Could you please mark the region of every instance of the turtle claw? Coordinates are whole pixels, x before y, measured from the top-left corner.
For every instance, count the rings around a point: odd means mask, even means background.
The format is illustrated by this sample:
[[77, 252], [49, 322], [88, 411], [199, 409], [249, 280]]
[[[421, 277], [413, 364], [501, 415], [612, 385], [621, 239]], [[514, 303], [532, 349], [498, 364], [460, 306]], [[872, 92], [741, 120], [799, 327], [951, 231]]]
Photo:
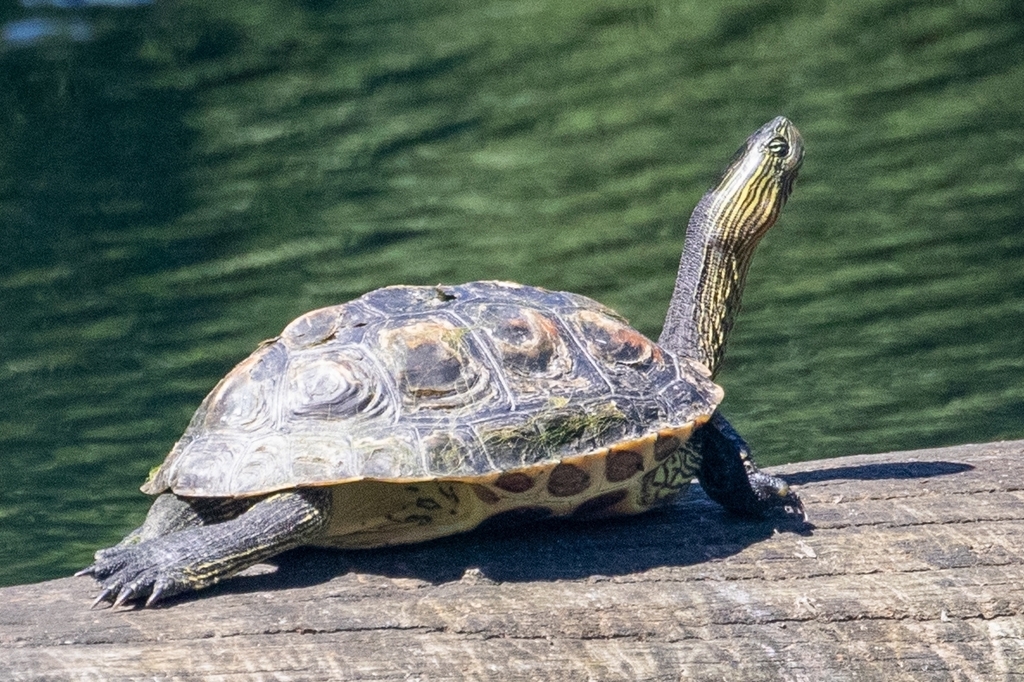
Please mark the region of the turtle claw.
[[111, 607], [118, 607], [137, 596], [137, 589], [132, 585], [128, 585], [121, 589]]
[[170, 590], [171, 585], [169, 581], [163, 580], [158, 580], [154, 585], [150, 594], [145, 603], [145, 607], [153, 607], [159, 600], [165, 596], [169, 596], [173, 593]]
[[112, 597], [116, 591], [114, 587], [105, 587], [100, 593], [93, 602], [90, 607], [91, 611], [95, 609], [103, 602], [110, 602]]

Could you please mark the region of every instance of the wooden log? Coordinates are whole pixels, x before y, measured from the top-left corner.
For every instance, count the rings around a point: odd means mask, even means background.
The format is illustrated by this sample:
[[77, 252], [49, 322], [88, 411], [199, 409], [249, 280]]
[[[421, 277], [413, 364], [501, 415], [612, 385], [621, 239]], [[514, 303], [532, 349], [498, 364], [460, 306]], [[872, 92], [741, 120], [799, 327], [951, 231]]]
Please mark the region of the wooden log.
[[817, 461], [774, 468], [804, 496], [811, 527], [735, 519], [707, 500], [697, 487], [686, 500], [641, 517], [594, 523], [555, 523], [480, 532], [413, 547], [359, 552], [299, 550], [193, 596], [175, 598], [158, 609], [88, 609], [97, 584], [85, 577], [0, 589], [0, 677], [7, 680], [305, 680], [309, 679], [438, 680], [681, 680], [1024, 680], [1024, 441]]

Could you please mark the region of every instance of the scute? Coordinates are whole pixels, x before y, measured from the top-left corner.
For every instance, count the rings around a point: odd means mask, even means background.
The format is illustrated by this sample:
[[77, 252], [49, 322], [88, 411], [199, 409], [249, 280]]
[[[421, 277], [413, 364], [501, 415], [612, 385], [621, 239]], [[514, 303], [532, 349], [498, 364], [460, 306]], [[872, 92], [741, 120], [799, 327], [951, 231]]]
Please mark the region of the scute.
[[[534, 466], [556, 465], [546, 494], [570, 496], [585, 485], [580, 471], [562, 460], [707, 419], [723, 396], [700, 364], [664, 351], [607, 308], [585, 297], [503, 282], [474, 282], [457, 286], [383, 288], [345, 304], [312, 311], [291, 322], [279, 338], [265, 343], [233, 370], [208, 395], [182, 437], [142, 489], [153, 494], [169, 489], [180, 495], [223, 496], [254, 495], [297, 486], [326, 485], [361, 479], [400, 480], [485, 477]], [[637, 469], [636, 457], [619, 451], [608, 460], [612, 481]], [[523, 480], [508, 478], [507, 486], [524, 485]]]
[[529, 379], [544, 376], [552, 377], [569, 375], [573, 368], [572, 359], [561, 330], [551, 316], [531, 308], [493, 304], [478, 306], [477, 317], [481, 323], [481, 329], [488, 335], [499, 354], [499, 361], [508, 374], [525, 379], [520, 390], [529, 391], [535, 384]]
[[379, 358], [390, 371], [401, 396], [403, 409], [410, 414], [425, 410], [449, 410], [469, 405], [486, 397], [490, 390], [491, 379], [485, 356], [474, 347], [467, 331], [452, 320], [440, 319], [412, 320], [405, 317], [402, 324], [385, 328], [379, 335]]
[[289, 413], [298, 417], [315, 417], [327, 420], [353, 415], [369, 416], [378, 415], [386, 408], [377, 373], [368, 371], [363, 353], [357, 348], [337, 348], [314, 354], [304, 354], [293, 357], [287, 369], [283, 387], [285, 404]]

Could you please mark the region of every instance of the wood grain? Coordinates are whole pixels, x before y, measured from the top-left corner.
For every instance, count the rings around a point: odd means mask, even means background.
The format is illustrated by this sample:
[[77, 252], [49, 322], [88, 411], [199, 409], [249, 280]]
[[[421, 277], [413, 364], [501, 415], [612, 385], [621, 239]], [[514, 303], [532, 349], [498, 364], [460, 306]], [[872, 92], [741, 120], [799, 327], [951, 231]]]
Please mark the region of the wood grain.
[[0, 589], [0, 676], [7, 680], [574, 680], [1024, 680], [1024, 441], [816, 461], [773, 468], [795, 486], [805, 501], [811, 525], [737, 520], [706, 499], [698, 486], [680, 503], [640, 517], [595, 523], [549, 523], [520, 528], [493, 528], [418, 546], [360, 552], [296, 551], [193, 596], [169, 600], [163, 608], [88, 610], [97, 585], [87, 577]]

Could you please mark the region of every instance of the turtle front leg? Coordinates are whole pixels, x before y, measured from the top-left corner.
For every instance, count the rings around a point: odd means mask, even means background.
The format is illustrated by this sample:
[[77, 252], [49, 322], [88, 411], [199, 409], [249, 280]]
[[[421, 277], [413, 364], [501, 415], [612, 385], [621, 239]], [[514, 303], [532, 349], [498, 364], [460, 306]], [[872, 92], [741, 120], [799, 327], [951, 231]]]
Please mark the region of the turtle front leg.
[[239, 516], [208, 525], [193, 525], [128, 545], [123, 544], [98, 553], [95, 563], [77, 574], [91, 575], [101, 582], [102, 590], [92, 606], [106, 601], [118, 606], [127, 602], [146, 598], [145, 606], [150, 606], [168, 596], [209, 586], [269, 557], [307, 542], [323, 531], [330, 513], [331, 493], [324, 489], [304, 489], [274, 494], [257, 502]]
[[748, 445], [721, 413], [716, 411], [709, 422], [694, 434], [694, 447], [702, 454], [702, 462], [697, 477], [709, 497], [731, 511], [745, 516], [762, 516], [776, 509], [780, 509], [806, 518], [801, 500], [781, 478], [764, 473], [753, 462]]

